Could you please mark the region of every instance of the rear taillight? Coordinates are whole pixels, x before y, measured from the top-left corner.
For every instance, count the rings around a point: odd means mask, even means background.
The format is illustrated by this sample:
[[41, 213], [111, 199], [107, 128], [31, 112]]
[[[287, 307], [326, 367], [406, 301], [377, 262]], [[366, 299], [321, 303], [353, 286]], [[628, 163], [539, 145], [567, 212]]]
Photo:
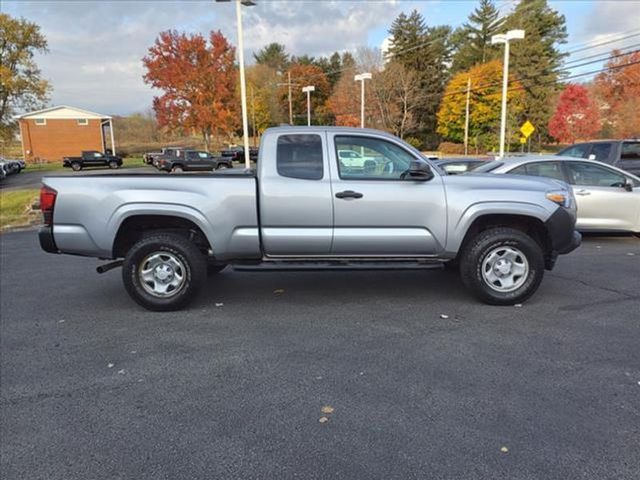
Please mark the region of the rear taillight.
[[45, 225], [49, 226], [53, 224], [53, 214], [57, 191], [43, 184], [40, 191], [40, 208], [43, 215]]

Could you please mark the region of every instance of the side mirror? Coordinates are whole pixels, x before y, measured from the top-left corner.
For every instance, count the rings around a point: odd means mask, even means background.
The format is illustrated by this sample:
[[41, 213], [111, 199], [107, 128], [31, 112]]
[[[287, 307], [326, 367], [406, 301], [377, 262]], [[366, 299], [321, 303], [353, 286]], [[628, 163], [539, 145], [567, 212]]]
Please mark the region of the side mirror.
[[588, 160], [596, 161], [594, 160], [596, 160], [596, 156], [595, 154], [591, 154], [588, 156]]
[[427, 181], [433, 179], [434, 175], [429, 165], [425, 162], [418, 160], [413, 160], [410, 165], [408, 175], [411, 179], [416, 180]]
[[626, 178], [624, 184], [623, 183], [623, 188], [628, 192], [632, 192], [634, 187], [632, 180], [628, 178]]

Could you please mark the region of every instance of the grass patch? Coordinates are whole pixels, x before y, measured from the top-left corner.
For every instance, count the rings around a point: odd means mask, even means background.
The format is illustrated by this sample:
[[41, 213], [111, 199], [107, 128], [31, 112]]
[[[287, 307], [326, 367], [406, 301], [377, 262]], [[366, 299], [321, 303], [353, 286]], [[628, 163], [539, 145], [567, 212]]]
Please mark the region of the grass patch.
[[[70, 170], [72, 169], [63, 167], [62, 161], [54, 162], [35, 164], [28, 163], [24, 172], [38, 172], [36, 171], [44, 172], [53, 171]], [[123, 164], [121, 169], [142, 167], [146, 165], [142, 162], [142, 157], [128, 157], [123, 159]], [[88, 167], [88, 169], [95, 169], [98, 167]], [[108, 167], [99, 167], [105, 169]]]
[[31, 209], [32, 204], [39, 198], [39, 189], [20, 189], [22, 190], [4, 191], [0, 191], [0, 229], [5, 230], [10, 228], [21, 227], [32, 225], [41, 221], [40, 212]]

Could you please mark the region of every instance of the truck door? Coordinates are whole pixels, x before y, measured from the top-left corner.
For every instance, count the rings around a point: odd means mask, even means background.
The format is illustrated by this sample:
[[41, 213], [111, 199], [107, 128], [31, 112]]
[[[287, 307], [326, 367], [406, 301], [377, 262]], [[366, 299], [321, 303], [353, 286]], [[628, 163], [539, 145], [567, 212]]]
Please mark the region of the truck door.
[[[447, 219], [445, 194], [442, 179], [436, 170], [432, 179], [427, 181], [413, 180], [404, 174], [417, 155], [395, 140], [370, 135], [329, 133], [330, 156], [331, 160], [334, 213], [334, 231], [332, 255], [344, 256], [427, 256], [439, 253], [445, 244]], [[362, 158], [362, 165], [352, 166], [340, 161], [338, 152], [347, 150], [358, 152]]]
[[259, 206], [262, 244], [265, 254], [269, 256], [300, 256], [329, 255], [331, 247], [333, 222], [333, 211], [330, 176], [328, 167], [326, 138], [318, 133], [298, 132], [289, 129], [286, 133], [265, 136], [261, 148], [261, 158], [258, 164], [260, 173], [258, 185], [259, 189]]

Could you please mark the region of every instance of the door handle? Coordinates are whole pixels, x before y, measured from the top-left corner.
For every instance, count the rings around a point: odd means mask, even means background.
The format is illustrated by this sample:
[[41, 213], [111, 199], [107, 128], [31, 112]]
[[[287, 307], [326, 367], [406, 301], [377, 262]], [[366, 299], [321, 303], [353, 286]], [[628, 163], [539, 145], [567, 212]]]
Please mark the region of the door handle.
[[347, 190], [348, 191], [339, 192], [335, 194], [335, 197], [338, 198], [342, 199], [347, 198], [353, 198], [358, 199], [363, 197], [363, 194], [355, 191]]
[[591, 194], [592, 193], [584, 189], [582, 189], [580, 190], [575, 191], [575, 194], [578, 195], [582, 196], [586, 196]]

